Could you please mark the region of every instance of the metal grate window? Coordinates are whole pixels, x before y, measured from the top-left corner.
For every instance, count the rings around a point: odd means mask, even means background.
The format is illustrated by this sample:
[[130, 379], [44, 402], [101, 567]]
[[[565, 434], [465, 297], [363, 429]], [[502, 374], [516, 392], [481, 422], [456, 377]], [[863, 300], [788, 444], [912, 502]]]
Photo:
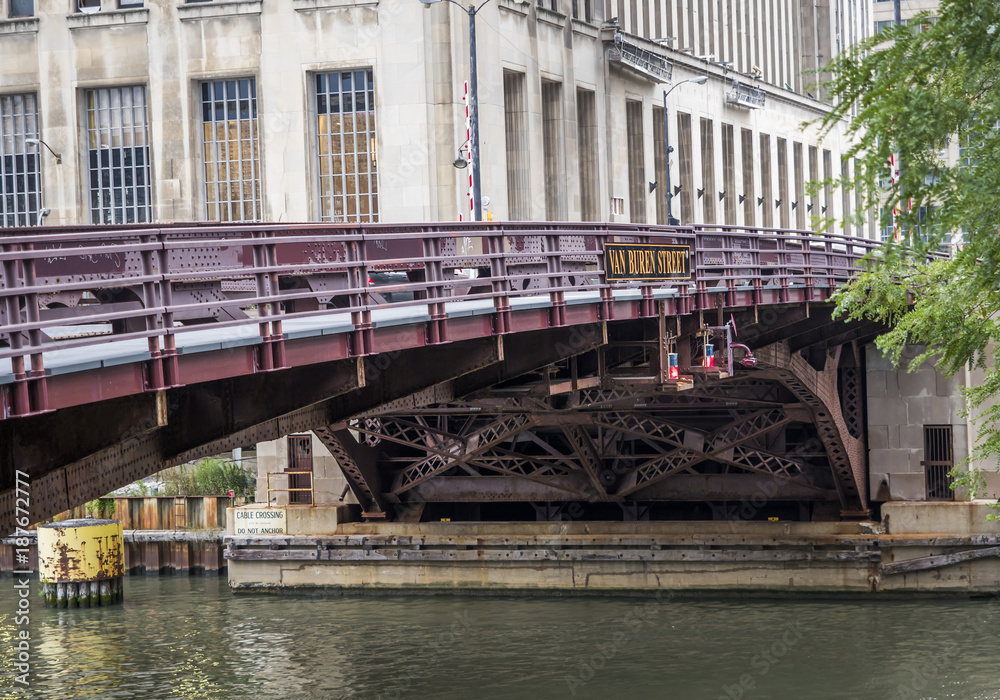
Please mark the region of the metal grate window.
[[39, 145], [26, 144], [26, 138], [38, 139], [38, 119], [36, 98], [35, 94], [0, 95], [0, 226], [7, 227], [37, 225], [41, 202], [40, 197], [41, 191]]
[[626, 100], [626, 129], [630, 219], [634, 223], [646, 223], [646, 189], [643, 126], [643, 106], [642, 102], [631, 100]]
[[261, 188], [259, 158], [259, 135], [256, 85], [254, 77], [231, 80], [202, 82], [201, 86], [203, 129], [203, 154], [205, 166], [206, 215], [209, 220], [226, 222], [233, 221], [258, 221], [261, 217]]
[[293, 490], [289, 491], [289, 503], [312, 504], [309, 492], [301, 489], [310, 489], [311, 485], [313, 466], [313, 458], [310, 434], [303, 435], [290, 435], [287, 442], [288, 452], [288, 461], [287, 472], [299, 472], [288, 475], [288, 487]]
[[954, 468], [953, 430], [951, 425], [924, 425], [924, 459], [921, 463], [925, 469], [926, 492], [928, 500], [953, 500], [952, 479], [949, 472]]
[[316, 74], [316, 83], [320, 210], [321, 220], [339, 222], [378, 222], [378, 202], [375, 111], [372, 68], [351, 71]]
[[508, 219], [515, 221], [526, 221], [530, 219], [529, 170], [529, 158], [525, 100], [525, 75], [504, 70], [503, 74], [504, 100], [505, 137], [508, 203]]
[[585, 221], [598, 221], [601, 215], [599, 208], [599, 182], [597, 149], [598, 145], [596, 119], [595, 92], [577, 88], [577, 130], [579, 165], [581, 219]]
[[88, 90], [85, 95], [87, 112], [88, 164], [90, 196], [91, 222], [97, 224], [147, 223], [152, 217], [147, 110], [145, 87], [131, 87]]

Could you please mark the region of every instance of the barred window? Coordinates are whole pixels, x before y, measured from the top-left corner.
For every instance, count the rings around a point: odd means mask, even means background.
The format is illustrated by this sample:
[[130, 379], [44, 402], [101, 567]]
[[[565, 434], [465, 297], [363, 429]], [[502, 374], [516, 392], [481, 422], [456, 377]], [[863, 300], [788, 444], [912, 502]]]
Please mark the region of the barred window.
[[116, 224], [149, 222], [152, 218], [148, 129], [145, 86], [88, 90], [86, 94], [88, 153], [91, 222], [97, 224]]
[[376, 157], [376, 138], [373, 70], [369, 69], [317, 74], [316, 81], [319, 191], [321, 220], [339, 222], [377, 222], [379, 216]]
[[32, 94], [0, 95], [0, 226], [7, 227], [37, 225], [41, 203], [40, 198], [41, 182], [39, 144], [28, 144], [25, 140], [38, 138], [38, 118], [36, 96]]
[[230, 80], [210, 81], [201, 83], [203, 130], [203, 152], [205, 167], [206, 219], [222, 222], [257, 221], [261, 218], [261, 188], [259, 158], [259, 135], [256, 85], [254, 77]]

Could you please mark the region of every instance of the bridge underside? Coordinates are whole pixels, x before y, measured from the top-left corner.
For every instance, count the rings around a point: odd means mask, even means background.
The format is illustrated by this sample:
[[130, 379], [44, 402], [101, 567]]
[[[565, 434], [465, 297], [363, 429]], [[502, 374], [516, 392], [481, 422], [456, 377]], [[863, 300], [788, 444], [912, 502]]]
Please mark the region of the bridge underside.
[[[467, 520], [638, 519], [723, 519], [780, 516], [787, 519], [825, 519], [868, 515], [863, 439], [862, 372], [859, 344], [870, 330], [829, 323], [827, 310], [813, 310], [813, 318], [803, 325], [810, 337], [807, 353], [795, 352], [798, 334], [756, 350], [760, 362], [755, 368], [707, 369], [688, 367], [698, 351], [696, 337], [671, 336], [691, 375], [680, 383], [662, 381], [658, 360], [661, 355], [660, 330], [652, 323], [615, 324], [606, 344], [454, 400], [437, 401], [427, 394], [403, 407], [389, 405], [315, 430], [337, 460], [368, 517], [391, 517], [411, 521], [451, 518]], [[751, 322], [745, 335], [763, 338], [765, 327]], [[845, 346], [841, 335], [847, 331], [857, 337]], [[814, 333], [825, 325], [828, 332], [821, 338]]]
[[[867, 513], [860, 346], [878, 330], [831, 321], [828, 304], [790, 308], [727, 310], [759, 360], [756, 368], [700, 369], [699, 330], [709, 322], [704, 314], [594, 324], [453, 343], [201, 383], [0, 422], [0, 458], [5, 476], [16, 468], [31, 475], [31, 521], [45, 518], [175, 464], [300, 431], [315, 430], [339, 462], [366, 517], [396, 519], [713, 518], [782, 516], [797, 519], [857, 517]], [[667, 342], [678, 352], [685, 379], [679, 384], [666, 381], [662, 361]], [[13, 525], [13, 484], [3, 484], [5, 523]]]

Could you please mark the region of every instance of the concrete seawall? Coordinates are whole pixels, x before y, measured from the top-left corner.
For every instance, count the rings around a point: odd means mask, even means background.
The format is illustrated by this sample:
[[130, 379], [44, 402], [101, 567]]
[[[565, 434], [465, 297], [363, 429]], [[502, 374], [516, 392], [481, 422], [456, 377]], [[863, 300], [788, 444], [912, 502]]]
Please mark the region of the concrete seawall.
[[226, 537], [230, 585], [237, 590], [323, 589], [348, 593], [416, 593], [449, 592], [480, 594], [543, 593], [626, 593], [666, 589], [693, 593], [918, 594], [989, 594], [1000, 590], [1000, 523], [986, 522], [990, 510], [987, 503], [886, 504], [882, 523], [719, 522], [423, 523], [339, 523], [331, 533]]

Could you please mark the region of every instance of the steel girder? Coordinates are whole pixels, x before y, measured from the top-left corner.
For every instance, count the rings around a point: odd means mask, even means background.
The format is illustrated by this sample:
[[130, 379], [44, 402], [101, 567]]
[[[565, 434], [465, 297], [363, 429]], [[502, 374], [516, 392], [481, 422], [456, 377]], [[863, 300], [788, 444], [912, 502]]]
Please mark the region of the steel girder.
[[757, 351], [757, 357], [761, 363], [774, 368], [766, 371], [792, 392], [810, 412], [829, 460], [844, 512], [860, 514], [868, 510], [865, 448], [861, 439], [852, 436], [842, 413], [837, 381], [841, 345], [826, 353], [824, 370], [816, 370], [799, 353], [791, 353], [787, 341], [770, 345]]

